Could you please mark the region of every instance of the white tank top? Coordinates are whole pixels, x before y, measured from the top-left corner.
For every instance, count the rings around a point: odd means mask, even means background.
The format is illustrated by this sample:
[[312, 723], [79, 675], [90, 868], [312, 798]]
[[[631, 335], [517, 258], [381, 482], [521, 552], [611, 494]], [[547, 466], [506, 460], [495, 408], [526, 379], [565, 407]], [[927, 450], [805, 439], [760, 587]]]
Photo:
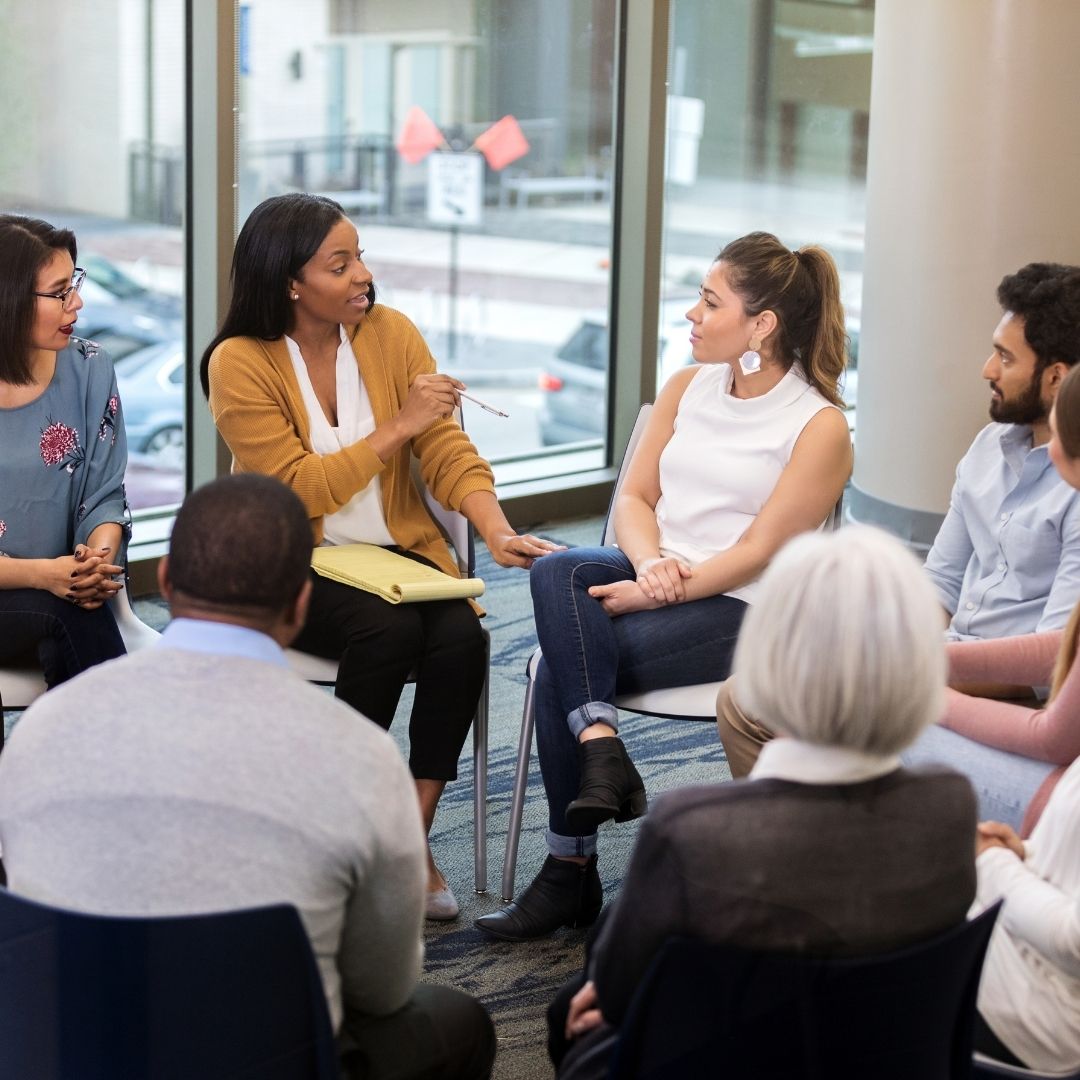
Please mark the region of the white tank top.
[[[308, 414], [312, 449], [322, 455], [331, 454], [371, 434], [376, 426], [370, 399], [360, 375], [352, 346], [342, 326], [336, 362], [336, 379], [338, 427], [331, 426], [317, 398], [306, 366], [297, 343], [286, 334], [285, 340]], [[382, 506], [380, 479], [375, 475], [368, 485], [337, 511], [324, 516], [324, 544], [333, 545], [363, 542], [390, 547], [395, 543], [388, 530]]]
[[[693, 377], [680, 400], [672, 436], [659, 457], [660, 496], [656, 508], [661, 554], [679, 558], [693, 566], [733, 546], [753, 521], [772, 492], [806, 423], [822, 409], [834, 406], [807, 381], [801, 367], [796, 363], [776, 386], [764, 396], [742, 400], [729, 394], [733, 374], [728, 364], [704, 365]], [[758, 586], [755, 580], [727, 594], [750, 603]]]

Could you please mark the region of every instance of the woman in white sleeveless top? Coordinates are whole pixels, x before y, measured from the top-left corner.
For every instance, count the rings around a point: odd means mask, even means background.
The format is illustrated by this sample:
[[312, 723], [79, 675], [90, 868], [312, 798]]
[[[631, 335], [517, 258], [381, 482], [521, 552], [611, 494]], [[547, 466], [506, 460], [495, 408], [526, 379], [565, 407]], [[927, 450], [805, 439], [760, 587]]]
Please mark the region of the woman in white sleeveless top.
[[819, 246], [790, 251], [769, 233], [754, 233], [726, 245], [705, 277], [698, 302], [687, 314], [695, 364], [675, 374], [659, 394], [613, 511], [618, 548], [575, 549], [546, 556], [531, 568], [531, 582], [538, 636], [543, 653], [535, 688], [537, 742], [549, 808], [548, 857], [537, 879], [514, 903], [476, 921], [481, 929], [510, 941], [541, 936], [563, 925], [587, 925], [598, 915], [603, 900], [596, 857], [596, 827], [606, 819], [630, 820], [647, 809], [644, 787], [618, 736], [616, 694], [726, 679], [743, 613], [753, 598], [758, 577], [787, 539], [823, 525], [850, 475], [853, 454], [837, 385], [846, 363], [846, 341], [837, 270], [832, 258]]

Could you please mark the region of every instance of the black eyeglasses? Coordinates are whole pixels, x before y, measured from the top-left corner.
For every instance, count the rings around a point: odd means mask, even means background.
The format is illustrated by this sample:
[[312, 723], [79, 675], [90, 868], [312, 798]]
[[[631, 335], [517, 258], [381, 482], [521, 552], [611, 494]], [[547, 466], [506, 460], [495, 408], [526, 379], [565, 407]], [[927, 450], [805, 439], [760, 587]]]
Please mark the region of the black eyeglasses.
[[65, 310], [72, 306], [72, 297], [81, 289], [86, 277], [86, 272], [84, 268], [75, 267], [71, 283], [68, 288], [56, 293], [35, 292], [34, 295], [45, 298], [50, 298], [59, 300]]

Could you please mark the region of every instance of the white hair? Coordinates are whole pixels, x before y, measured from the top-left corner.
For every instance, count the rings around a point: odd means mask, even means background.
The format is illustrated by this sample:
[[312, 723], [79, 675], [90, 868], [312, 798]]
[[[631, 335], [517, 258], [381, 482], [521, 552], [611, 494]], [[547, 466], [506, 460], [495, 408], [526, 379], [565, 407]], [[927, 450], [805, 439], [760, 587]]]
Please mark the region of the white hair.
[[845, 747], [880, 755], [895, 754], [910, 744], [924, 727], [941, 715], [946, 674], [942, 609], [933, 588], [913, 555], [891, 535], [867, 526], [848, 526], [835, 533], [806, 534], [793, 540], [777, 555], [762, 578], [760, 593], [744, 618], [734, 658], [738, 702], [746, 712], [776, 732], [816, 744]]

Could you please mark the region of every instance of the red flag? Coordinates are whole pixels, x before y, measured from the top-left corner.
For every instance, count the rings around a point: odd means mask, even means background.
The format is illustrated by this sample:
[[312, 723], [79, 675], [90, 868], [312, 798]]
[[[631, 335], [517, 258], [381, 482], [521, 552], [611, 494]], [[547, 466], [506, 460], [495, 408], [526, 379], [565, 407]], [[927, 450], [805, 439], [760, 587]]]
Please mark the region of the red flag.
[[516, 119], [511, 115], [507, 115], [491, 126], [475, 140], [474, 146], [483, 153], [490, 167], [496, 172], [529, 152], [530, 146]]
[[444, 142], [443, 135], [428, 115], [418, 106], [412, 106], [408, 112], [395, 147], [408, 164], [416, 164]]

